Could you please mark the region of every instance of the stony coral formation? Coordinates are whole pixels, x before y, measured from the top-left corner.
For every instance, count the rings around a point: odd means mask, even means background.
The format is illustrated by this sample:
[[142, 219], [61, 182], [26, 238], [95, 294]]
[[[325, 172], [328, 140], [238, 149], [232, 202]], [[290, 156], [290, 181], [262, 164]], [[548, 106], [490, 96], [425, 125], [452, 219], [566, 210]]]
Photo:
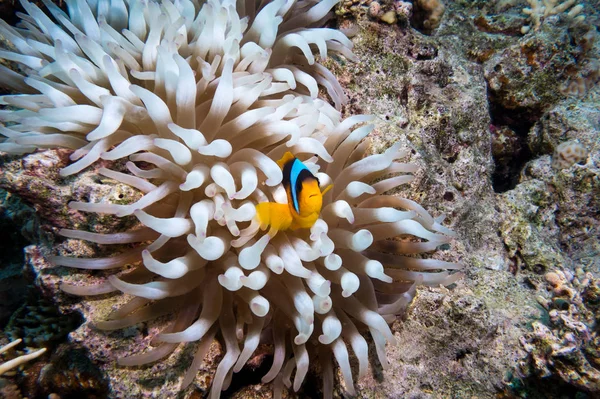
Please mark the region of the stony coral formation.
[[552, 164], [553, 168], [558, 169], [562, 169], [567, 168], [571, 166], [576, 163], [579, 163], [585, 161], [588, 155], [588, 151], [577, 141], [569, 141], [559, 144], [555, 149], [553, 156]]
[[[370, 126], [359, 126], [372, 118], [357, 115], [342, 121], [338, 110], [316, 96], [321, 85], [339, 109], [346, 99], [334, 76], [318, 62], [313, 50], [323, 59], [331, 52], [353, 60], [350, 41], [339, 31], [319, 27], [336, 1], [186, 1], [154, 3], [133, 0], [122, 2], [69, 2], [69, 15], [47, 1], [51, 18], [34, 5], [23, 3], [28, 13], [19, 31], [3, 23], [0, 28], [18, 52], [3, 51], [0, 56], [21, 65], [23, 74], [3, 69], [3, 83], [26, 95], [3, 97], [4, 103], [20, 109], [0, 111], [1, 132], [6, 138], [0, 149], [16, 153], [57, 146], [73, 149], [72, 164], [62, 170], [64, 176], [75, 174], [101, 160], [127, 159], [128, 174], [102, 167], [98, 173], [145, 193], [135, 203], [71, 203], [72, 210], [136, 217], [144, 227], [110, 235], [63, 229], [62, 236], [104, 244], [139, 244], [132, 249], [108, 258], [82, 259], [54, 256], [54, 264], [83, 269], [117, 271], [125, 264], [135, 264], [129, 272], [112, 275], [100, 286], [63, 285], [64, 290], [75, 295], [97, 295], [120, 291], [134, 296], [132, 300], [96, 326], [106, 330], [119, 329], [175, 312], [175, 322], [154, 338], [155, 348], [120, 360], [122, 366], [142, 365], [168, 356], [181, 342], [200, 341], [198, 353], [182, 384], [190, 385], [213, 337], [219, 332], [227, 349], [213, 379], [212, 397], [218, 396], [255, 351], [264, 330], [271, 330], [274, 349], [274, 363], [262, 382], [274, 381], [277, 394], [283, 385], [299, 390], [311, 362], [318, 359], [323, 367], [323, 393], [330, 396], [333, 382], [332, 358], [337, 360], [348, 392], [354, 392], [348, 345], [358, 360], [358, 377], [365, 375], [368, 357], [364, 331], [371, 335], [380, 361], [385, 367], [385, 343], [395, 341], [388, 324], [410, 304], [417, 284], [450, 284], [461, 276], [458, 264], [414, 257], [451, 241], [453, 234], [415, 202], [383, 193], [412, 179], [413, 165], [398, 162], [405, 154], [397, 143], [383, 153], [364, 158]], [[334, 188], [324, 195], [322, 216], [311, 228], [265, 235], [254, 217], [258, 202], [287, 202], [281, 170], [275, 162], [287, 150], [298, 156], [325, 187], [332, 183]]]
[[417, 28], [421, 29], [426, 33], [430, 33], [437, 28], [440, 24], [445, 10], [445, 6], [441, 0], [417, 0], [414, 4], [414, 9], [412, 17], [412, 22]]
[[559, 15], [565, 13], [567, 17], [577, 22], [581, 22], [585, 19], [585, 15], [581, 14], [584, 6], [576, 0], [565, 0], [561, 1], [557, 0], [527, 0], [530, 6], [530, 7], [523, 9], [523, 13], [529, 16], [531, 24], [523, 26], [521, 30], [523, 34], [527, 33], [532, 29], [537, 30], [539, 29], [544, 18], [554, 15]]
[[521, 337], [521, 343], [531, 357], [520, 365], [520, 370], [523, 375], [535, 374], [541, 377], [554, 377], [582, 391], [597, 394], [600, 390], [600, 338], [597, 333], [598, 317], [598, 296], [600, 292], [599, 281], [590, 273], [586, 273], [579, 267], [575, 275], [567, 271], [557, 270], [547, 273], [546, 278], [552, 299], [539, 297], [538, 301], [548, 312], [550, 325], [537, 321], [532, 324], [533, 332]]

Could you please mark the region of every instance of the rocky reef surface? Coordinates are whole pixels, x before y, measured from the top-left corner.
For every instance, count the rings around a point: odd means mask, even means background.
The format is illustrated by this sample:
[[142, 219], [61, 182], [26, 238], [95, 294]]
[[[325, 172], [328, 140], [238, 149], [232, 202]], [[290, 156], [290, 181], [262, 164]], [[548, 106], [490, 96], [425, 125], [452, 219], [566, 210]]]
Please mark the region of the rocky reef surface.
[[[434, 215], [446, 215], [446, 224], [458, 233], [457, 241], [434, 257], [467, 265], [465, 278], [449, 288], [421, 288], [405, 316], [392, 325], [399, 345], [388, 349], [389, 369], [383, 370], [375, 360], [367, 377], [357, 383], [358, 397], [373, 398], [592, 398], [600, 396], [600, 230], [600, 35], [598, 31], [600, 2], [592, 0], [537, 16], [534, 0], [391, 1], [342, 0], [331, 23], [351, 33], [358, 61], [329, 60], [326, 65], [334, 71], [350, 99], [344, 114], [374, 114], [377, 118], [370, 151], [379, 152], [398, 140], [412, 149], [411, 161], [421, 166], [413, 183], [402, 187], [403, 195], [420, 203]], [[85, 257], [106, 255], [106, 247], [57, 237], [57, 229], [69, 227], [98, 232], [120, 231], [136, 220], [71, 211], [65, 205], [70, 201], [110, 199], [114, 203], [134, 202], [139, 192], [96, 173], [102, 162], [74, 177], [61, 178], [57, 171], [68, 163], [68, 151], [50, 150], [21, 157], [0, 155], [0, 215], [2, 256], [0, 290], [2, 300], [3, 345], [24, 329], [33, 336], [30, 346], [44, 345], [50, 348], [47, 354], [0, 381], [0, 394], [6, 397], [42, 397], [61, 392], [63, 397], [125, 398], [177, 397], [177, 383], [194, 355], [194, 345], [181, 346], [173, 356], [147, 367], [129, 368], [117, 366], [115, 358], [145, 348], [166, 319], [107, 334], [94, 329], [93, 321], [102, 319], [127, 298], [118, 294], [83, 300], [62, 294], [58, 284], [87, 277], [91, 283], [103, 277], [101, 272], [87, 273], [51, 267], [44, 258], [53, 250]], [[271, 397], [271, 388], [259, 385], [266, 365], [260, 348], [250, 363], [235, 378], [225, 397]], [[185, 392], [182, 397], [202, 397], [222, 351], [215, 341], [201, 371], [196, 390]], [[311, 378], [295, 398], [319, 395], [315, 369]], [[23, 322], [29, 316], [41, 321], [38, 330]], [[345, 390], [338, 386], [333, 395], [342, 396]]]

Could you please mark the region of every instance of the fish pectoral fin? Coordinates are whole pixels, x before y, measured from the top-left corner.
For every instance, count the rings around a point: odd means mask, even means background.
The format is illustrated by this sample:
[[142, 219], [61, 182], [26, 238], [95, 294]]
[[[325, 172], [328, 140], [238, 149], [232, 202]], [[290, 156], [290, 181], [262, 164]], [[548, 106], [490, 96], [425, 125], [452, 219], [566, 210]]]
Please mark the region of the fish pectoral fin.
[[333, 184], [331, 184], [327, 186], [321, 193], [321, 195], [323, 195], [333, 188]]

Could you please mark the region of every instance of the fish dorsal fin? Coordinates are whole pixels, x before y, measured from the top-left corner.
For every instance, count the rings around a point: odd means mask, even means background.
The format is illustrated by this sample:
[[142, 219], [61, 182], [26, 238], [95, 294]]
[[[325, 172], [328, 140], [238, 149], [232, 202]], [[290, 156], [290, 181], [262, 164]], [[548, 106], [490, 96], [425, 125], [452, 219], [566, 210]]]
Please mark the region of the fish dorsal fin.
[[276, 162], [281, 169], [283, 170], [285, 165], [290, 161], [294, 159], [295, 158], [293, 154], [291, 152], [287, 151], [282, 157], [282, 158], [277, 161]]

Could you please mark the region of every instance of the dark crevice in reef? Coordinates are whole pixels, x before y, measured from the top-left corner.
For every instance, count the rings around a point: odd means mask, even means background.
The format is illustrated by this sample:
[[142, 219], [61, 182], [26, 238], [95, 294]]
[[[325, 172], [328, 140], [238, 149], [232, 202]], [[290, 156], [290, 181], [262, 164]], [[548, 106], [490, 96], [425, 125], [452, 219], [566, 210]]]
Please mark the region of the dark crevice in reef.
[[0, 1], [0, 15], [2, 15], [2, 19], [10, 25], [15, 26], [19, 21], [20, 23], [20, 18], [15, 14], [18, 12], [25, 12], [25, 11], [19, 1]]
[[60, 399], [110, 399], [109, 379], [103, 373], [99, 366], [90, 360], [90, 355], [87, 349], [78, 347], [66, 346], [54, 353], [43, 368], [44, 372], [23, 374], [20, 378], [19, 384], [23, 394], [32, 399], [46, 399], [50, 393], [60, 392]]
[[12, 196], [5, 191], [0, 189], [0, 306], [0, 326], [3, 331], [12, 313], [21, 306], [25, 299], [28, 291], [28, 282], [23, 273], [24, 255], [23, 248], [30, 244], [30, 240], [26, 239], [21, 232], [22, 229], [18, 222], [21, 215], [21, 202], [16, 196]]
[[492, 135], [492, 154], [494, 162], [494, 171], [492, 177], [492, 185], [495, 193], [502, 193], [511, 190], [517, 185], [521, 171], [527, 162], [533, 159], [533, 155], [527, 144], [527, 136], [531, 128], [541, 115], [539, 111], [528, 109], [507, 109], [496, 103], [488, 90], [488, 95], [491, 123], [490, 127]]
[[247, 364], [237, 373], [234, 373], [229, 388], [221, 393], [221, 397], [222, 399], [234, 397], [239, 390], [247, 386], [261, 384], [262, 377], [267, 374], [270, 369], [272, 362], [272, 357], [270, 358], [265, 358], [257, 368]]
[[[62, 313], [51, 298], [45, 299], [42, 292], [34, 283], [37, 275], [25, 258], [24, 247], [42, 241], [40, 222], [35, 210], [16, 194], [0, 189], [0, 320], [1, 336], [10, 341], [20, 338], [24, 341], [15, 348], [22, 354], [26, 347], [48, 349], [45, 354], [29, 363], [26, 374], [18, 371], [11, 380], [24, 397], [35, 399], [46, 399], [51, 393], [60, 392], [61, 399], [78, 398], [105, 398], [108, 391], [108, 382], [104, 383], [105, 388], [98, 390], [97, 378], [93, 379], [95, 385], [91, 384], [91, 374], [83, 374], [82, 361], [70, 344], [64, 345], [68, 334], [83, 323], [83, 316], [77, 311]], [[88, 387], [94, 385], [93, 393], [97, 391], [104, 394], [86, 394]], [[60, 361], [72, 361], [68, 368], [56, 363]], [[56, 354], [60, 347], [65, 354], [63, 360]], [[58, 371], [54, 373], [48, 372], [53, 368]], [[88, 355], [87, 362], [93, 367]], [[1, 390], [0, 397], [4, 397]]]
[[503, 393], [506, 395], [498, 396], [504, 398], [519, 398], [542, 399], [552, 398], [571, 399], [592, 399], [594, 396], [565, 382], [558, 378], [552, 377], [545, 377], [532, 376], [525, 378], [520, 378], [516, 375], [512, 375], [507, 382], [507, 390]]
[[[228, 389], [221, 393], [221, 398], [225, 399], [228, 398], [239, 397], [239, 391], [245, 387], [249, 386], [262, 384], [261, 380], [263, 376], [267, 374], [272, 364], [273, 358], [270, 356], [264, 359], [258, 367], [247, 365], [238, 372], [233, 374], [231, 383]], [[311, 368], [308, 372], [302, 385], [298, 392], [294, 392], [294, 397], [301, 399], [306, 398], [319, 398], [323, 396], [321, 375], [319, 375]]]
[[[0, 1], [0, 14], [1, 18], [11, 26], [17, 25], [22, 19], [16, 13], [21, 13], [28, 14], [19, 1]], [[51, 1], [63, 11], [68, 14], [68, 11], [66, 1]], [[32, 3], [36, 4], [43, 11], [47, 12], [47, 8], [43, 5], [41, 1], [33, 1]]]
[[313, 370], [310, 370], [307, 375], [301, 389], [298, 393], [298, 397], [311, 398], [320, 398], [324, 396], [322, 390], [322, 380], [321, 376], [316, 374]]

